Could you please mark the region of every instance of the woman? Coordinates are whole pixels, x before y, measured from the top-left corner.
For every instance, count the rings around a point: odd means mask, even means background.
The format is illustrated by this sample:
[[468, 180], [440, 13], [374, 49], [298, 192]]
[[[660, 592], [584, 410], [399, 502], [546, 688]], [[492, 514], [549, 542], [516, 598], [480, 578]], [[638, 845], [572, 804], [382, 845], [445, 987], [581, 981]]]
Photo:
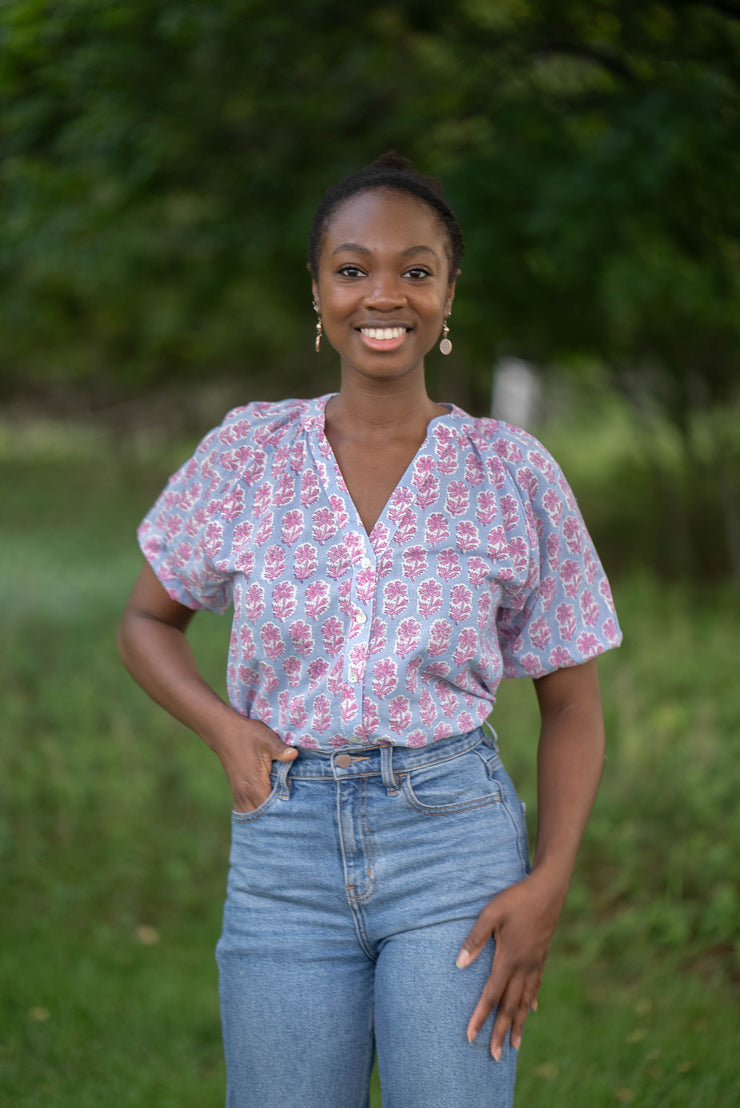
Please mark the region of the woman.
[[[457, 221], [434, 184], [391, 155], [330, 189], [316, 213], [308, 252], [319, 343], [323, 334], [341, 357], [340, 392], [317, 400], [252, 404], [229, 413], [172, 480], [139, 529], [146, 564], [130, 598], [119, 636], [124, 664], [152, 697], [201, 736], [222, 761], [235, 800], [228, 893], [218, 953], [229, 1106], [349, 1108], [364, 1106], [376, 1044], [385, 1108], [511, 1104], [517, 1053], [601, 773], [604, 738], [595, 656], [620, 641], [609, 588], [566, 481], [545, 449], [526, 432], [431, 401], [425, 390], [423, 361], [442, 331], [444, 354], [463, 245]], [[531, 873], [522, 811], [486, 721], [502, 676], [534, 677], [542, 721], [538, 755], [538, 831]], [[183, 633], [198, 607], [221, 611], [235, 608], [228, 669], [228, 705], [201, 678]]]

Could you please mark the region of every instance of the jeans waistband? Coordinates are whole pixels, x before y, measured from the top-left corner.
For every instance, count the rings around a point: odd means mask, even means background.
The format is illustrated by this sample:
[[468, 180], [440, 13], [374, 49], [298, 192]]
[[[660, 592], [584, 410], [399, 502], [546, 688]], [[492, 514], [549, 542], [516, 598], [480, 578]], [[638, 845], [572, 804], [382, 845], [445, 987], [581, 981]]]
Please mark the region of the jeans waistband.
[[298, 757], [290, 763], [273, 763], [273, 770], [279, 772], [285, 766], [285, 777], [317, 779], [332, 778], [336, 780], [375, 775], [381, 775], [384, 779], [394, 772], [402, 772], [447, 761], [474, 748], [484, 741], [492, 750], [497, 751], [496, 734], [487, 723], [471, 732], [451, 738], [435, 741], [428, 746], [417, 748], [388, 745], [377, 747], [363, 747], [360, 753], [356, 746], [338, 750], [332, 754], [298, 748]]

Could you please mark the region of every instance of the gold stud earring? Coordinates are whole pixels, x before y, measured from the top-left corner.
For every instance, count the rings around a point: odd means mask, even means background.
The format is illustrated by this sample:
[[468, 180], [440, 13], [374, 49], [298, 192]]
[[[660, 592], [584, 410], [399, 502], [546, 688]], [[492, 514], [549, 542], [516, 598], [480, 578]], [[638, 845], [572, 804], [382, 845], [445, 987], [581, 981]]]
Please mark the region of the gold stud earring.
[[448, 336], [450, 329], [446, 318], [442, 326], [442, 338], [439, 345], [440, 352], [445, 356], [450, 354], [452, 349], [452, 343]]
[[315, 350], [317, 354], [320, 349], [321, 338], [323, 333], [323, 324], [319, 309], [315, 301], [313, 303], [313, 307], [317, 314], [315, 342]]

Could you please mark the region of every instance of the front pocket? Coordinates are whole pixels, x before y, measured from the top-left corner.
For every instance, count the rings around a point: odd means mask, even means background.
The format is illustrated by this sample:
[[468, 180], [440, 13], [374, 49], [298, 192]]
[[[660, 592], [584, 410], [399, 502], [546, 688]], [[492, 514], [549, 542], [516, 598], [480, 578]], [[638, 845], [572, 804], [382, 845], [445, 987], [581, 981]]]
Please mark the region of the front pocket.
[[498, 782], [490, 776], [482, 759], [473, 749], [452, 759], [415, 769], [399, 775], [402, 792], [409, 805], [417, 811], [428, 813], [454, 813], [502, 802], [502, 794]]
[[279, 793], [279, 788], [275, 773], [271, 772], [272, 787], [270, 792], [263, 802], [256, 808], [249, 812], [240, 812], [232, 809], [232, 820], [237, 823], [241, 824], [255, 821], [268, 811], [274, 805]]

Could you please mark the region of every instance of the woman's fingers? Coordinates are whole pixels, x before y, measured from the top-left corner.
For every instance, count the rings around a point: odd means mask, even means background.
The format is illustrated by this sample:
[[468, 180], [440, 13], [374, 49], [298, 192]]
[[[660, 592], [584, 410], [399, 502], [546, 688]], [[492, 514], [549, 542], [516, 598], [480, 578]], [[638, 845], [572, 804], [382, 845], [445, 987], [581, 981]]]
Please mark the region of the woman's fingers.
[[251, 812], [267, 800], [272, 788], [270, 776], [273, 761], [293, 761], [297, 756], [297, 750], [286, 745], [270, 728], [256, 721], [245, 721], [237, 737], [228, 744], [228, 755], [222, 747], [221, 759], [232, 790], [235, 812]]

